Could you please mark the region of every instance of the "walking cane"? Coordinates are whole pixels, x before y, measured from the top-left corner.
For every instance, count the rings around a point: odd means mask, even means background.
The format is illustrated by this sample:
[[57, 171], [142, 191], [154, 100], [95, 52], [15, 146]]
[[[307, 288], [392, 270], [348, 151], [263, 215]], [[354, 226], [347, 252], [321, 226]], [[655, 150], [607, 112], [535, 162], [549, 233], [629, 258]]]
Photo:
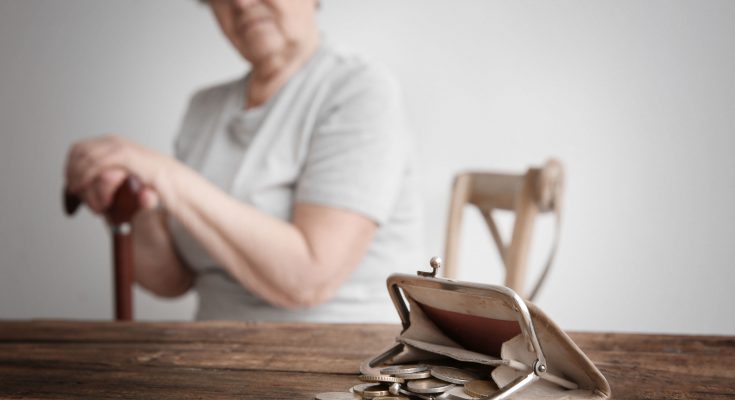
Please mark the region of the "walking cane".
[[[115, 317], [119, 321], [131, 321], [133, 316], [132, 301], [133, 266], [133, 252], [131, 230], [132, 218], [140, 207], [139, 200], [139, 193], [141, 189], [141, 182], [135, 176], [129, 176], [115, 192], [111, 206], [105, 212], [112, 234], [113, 245], [114, 267]], [[67, 215], [72, 216], [81, 204], [81, 200], [77, 196], [65, 191], [64, 196], [64, 207]]]

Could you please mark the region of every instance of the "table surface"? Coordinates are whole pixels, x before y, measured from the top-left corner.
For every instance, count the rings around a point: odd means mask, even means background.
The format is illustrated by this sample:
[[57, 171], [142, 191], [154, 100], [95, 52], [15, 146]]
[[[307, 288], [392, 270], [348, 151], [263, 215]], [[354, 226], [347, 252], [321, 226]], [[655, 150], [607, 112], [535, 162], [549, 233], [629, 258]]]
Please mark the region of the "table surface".
[[[360, 363], [393, 342], [400, 329], [397, 325], [365, 324], [290, 324], [223, 322], [184, 322], [180, 323], [45, 321], [2, 321], [0, 325], [0, 398], [109, 398], [200, 399], [219, 398], [256, 399], [312, 399], [317, 392], [343, 391], [360, 382], [357, 378]], [[696, 399], [735, 398], [735, 337], [655, 335], [610, 333], [570, 333], [571, 337], [599, 368], [609, 381], [615, 399]]]

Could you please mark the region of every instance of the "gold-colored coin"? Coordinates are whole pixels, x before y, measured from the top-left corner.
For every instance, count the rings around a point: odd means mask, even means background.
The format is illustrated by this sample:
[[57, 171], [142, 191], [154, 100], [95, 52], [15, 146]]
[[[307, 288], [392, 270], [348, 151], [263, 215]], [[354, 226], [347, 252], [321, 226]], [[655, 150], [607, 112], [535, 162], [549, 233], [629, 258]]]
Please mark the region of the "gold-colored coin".
[[324, 393], [316, 394], [315, 399], [318, 400], [362, 400], [361, 396], [354, 393], [346, 392], [328, 392]]
[[498, 387], [494, 382], [486, 380], [475, 380], [469, 382], [465, 384], [464, 388], [464, 392], [469, 395], [475, 397], [479, 397], [488, 396], [498, 391]]
[[404, 383], [406, 379], [391, 376], [387, 375], [359, 375], [359, 379], [365, 382], [376, 382], [397, 383]]
[[382, 396], [389, 396], [390, 394], [389, 390], [384, 385], [380, 384], [368, 383], [360, 384], [352, 387], [352, 391], [360, 395], [365, 398], [372, 398]]

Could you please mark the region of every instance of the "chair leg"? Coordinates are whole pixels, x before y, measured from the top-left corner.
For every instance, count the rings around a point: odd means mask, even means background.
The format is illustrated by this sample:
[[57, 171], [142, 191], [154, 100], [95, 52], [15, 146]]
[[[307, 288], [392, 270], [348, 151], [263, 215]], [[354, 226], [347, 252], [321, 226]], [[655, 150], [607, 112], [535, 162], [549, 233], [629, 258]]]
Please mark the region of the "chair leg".
[[445, 248], [444, 270], [443, 276], [452, 279], [456, 278], [458, 267], [457, 262], [457, 258], [462, 218], [465, 205], [468, 202], [471, 185], [471, 176], [468, 174], [457, 175], [454, 181], [448, 218]]
[[507, 263], [507, 247], [504, 243], [501, 236], [495, 220], [492, 215], [493, 208], [489, 208], [487, 209], [480, 209], [480, 211], [485, 220], [486, 223], [496, 244], [502, 262], [505, 266]]
[[523, 286], [525, 279], [530, 245], [533, 232], [534, 222], [539, 210], [537, 204], [534, 191], [535, 183], [538, 177], [538, 170], [530, 169], [527, 173], [523, 188], [517, 200], [515, 211], [516, 217], [511, 240], [507, 250], [505, 285], [518, 292], [521, 296], [526, 297], [525, 290]]

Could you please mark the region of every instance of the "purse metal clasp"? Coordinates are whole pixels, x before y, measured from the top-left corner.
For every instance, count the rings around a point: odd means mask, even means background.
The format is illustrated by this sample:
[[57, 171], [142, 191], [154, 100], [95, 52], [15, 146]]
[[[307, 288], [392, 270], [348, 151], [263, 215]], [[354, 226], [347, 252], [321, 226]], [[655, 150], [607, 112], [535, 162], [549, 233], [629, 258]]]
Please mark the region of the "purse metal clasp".
[[435, 256], [430, 259], [430, 266], [433, 270], [430, 272], [421, 271], [417, 271], [418, 276], [435, 278], [438, 269], [441, 268], [442, 264], [442, 260], [439, 256]]

